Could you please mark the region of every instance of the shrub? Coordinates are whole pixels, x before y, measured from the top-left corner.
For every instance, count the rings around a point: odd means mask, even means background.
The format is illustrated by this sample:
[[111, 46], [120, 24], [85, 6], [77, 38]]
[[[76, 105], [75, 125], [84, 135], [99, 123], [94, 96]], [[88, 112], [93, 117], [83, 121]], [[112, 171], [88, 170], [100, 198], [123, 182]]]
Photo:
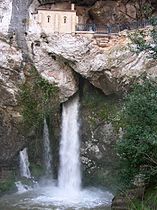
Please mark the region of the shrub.
[[123, 112], [121, 117], [123, 121], [124, 125], [124, 134], [122, 138], [117, 142], [118, 153], [120, 157], [122, 166], [121, 175], [123, 183], [125, 180], [127, 184], [132, 181], [136, 175], [143, 174], [145, 178], [145, 181], [150, 182], [156, 182], [157, 168], [157, 84], [155, 80], [146, 79], [140, 84], [134, 85], [133, 89], [130, 94], [127, 95]]
[[130, 41], [131, 39], [131, 44], [129, 44], [131, 51], [138, 53], [143, 52], [147, 52], [148, 56], [154, 59], [157, 59], [157, 18], [153, 17], [152, 16], [149, 20], [149, 21], [152, 26], [149, 30], [138, 30], [130, 33], [129, 35]]

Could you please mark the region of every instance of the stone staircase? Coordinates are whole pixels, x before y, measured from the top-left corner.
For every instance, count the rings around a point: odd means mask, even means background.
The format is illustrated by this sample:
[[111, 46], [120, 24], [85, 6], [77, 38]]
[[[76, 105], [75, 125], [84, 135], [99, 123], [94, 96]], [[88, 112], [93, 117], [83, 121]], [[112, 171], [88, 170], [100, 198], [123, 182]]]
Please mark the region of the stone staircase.
[[103, 37], [98, 37], [94, 38], [96, 39], [96, 44], [100, 47], [107, 47], [110, 40], [110, 36], [105, 36]]
[[100, 47], [105, 48], [103, 47], [107, 47], [110, 45], [108, 44], [113, 44], [117, 42], [117, 38], [118, 34], [111, 34], [113, 35], [105, 34], [94, 34], [94, 44]]

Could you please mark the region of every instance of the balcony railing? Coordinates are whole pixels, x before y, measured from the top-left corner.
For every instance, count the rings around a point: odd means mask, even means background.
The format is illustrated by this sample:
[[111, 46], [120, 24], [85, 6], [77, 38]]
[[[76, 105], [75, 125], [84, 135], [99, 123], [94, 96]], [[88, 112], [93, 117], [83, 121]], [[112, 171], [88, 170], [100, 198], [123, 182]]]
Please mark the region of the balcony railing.
[[130, 30], [143, 28], [149, 25], [151, 25], [151, 21], [147, 20], [143, 20], [141, 21], [137, 21], [129, 22], [121, 24], [104, 25], [100, 24], [78, 24], [76, 27], [76, 31], [79, 32], [81, 31], [86, 32], [101, 33], [103, 34], [118, 33], [121, 31], [126, 30], [124, 29]]

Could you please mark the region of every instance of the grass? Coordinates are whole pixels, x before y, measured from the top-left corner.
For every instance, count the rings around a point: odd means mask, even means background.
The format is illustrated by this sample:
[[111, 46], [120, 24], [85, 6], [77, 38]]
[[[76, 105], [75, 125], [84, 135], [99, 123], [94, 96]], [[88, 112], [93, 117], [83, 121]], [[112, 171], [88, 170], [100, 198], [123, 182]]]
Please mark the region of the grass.
[[132, 202], [130, 209], [131, 210], [157, 210], [157, 187], [155, 187], [155, 188], [147, 190], [147, 191], [144, 197], [143, 201], [135, 200], [137, 201]]

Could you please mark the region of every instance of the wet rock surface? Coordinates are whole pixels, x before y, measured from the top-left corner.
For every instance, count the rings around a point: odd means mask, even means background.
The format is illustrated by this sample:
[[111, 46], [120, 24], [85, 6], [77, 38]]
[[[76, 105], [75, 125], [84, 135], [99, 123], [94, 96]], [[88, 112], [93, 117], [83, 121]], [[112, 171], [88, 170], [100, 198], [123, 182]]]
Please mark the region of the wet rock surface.
[[102, 93], [98, 90], [94, 90], [94, 87], [92, 87], [86, 82], [84, 89], [85, 93], [81, 99], [81, 131], [81, 156], [82, 166], [83, 170], [84, 184], [91, 184], [97, 186], [99, 185], [110, 188], [115, 189], [117, 180], [117, 176], [116, 175], [118, 171], [118, 158], [116, 152], [115, 145], [118, 138], [119, 132], [119, 128], [115, 126], [114, 122], [114, 118], [115, 118], [118, 112], [118, 104], [119, 98], [112, 99], [107, 97], [104, 97]]

